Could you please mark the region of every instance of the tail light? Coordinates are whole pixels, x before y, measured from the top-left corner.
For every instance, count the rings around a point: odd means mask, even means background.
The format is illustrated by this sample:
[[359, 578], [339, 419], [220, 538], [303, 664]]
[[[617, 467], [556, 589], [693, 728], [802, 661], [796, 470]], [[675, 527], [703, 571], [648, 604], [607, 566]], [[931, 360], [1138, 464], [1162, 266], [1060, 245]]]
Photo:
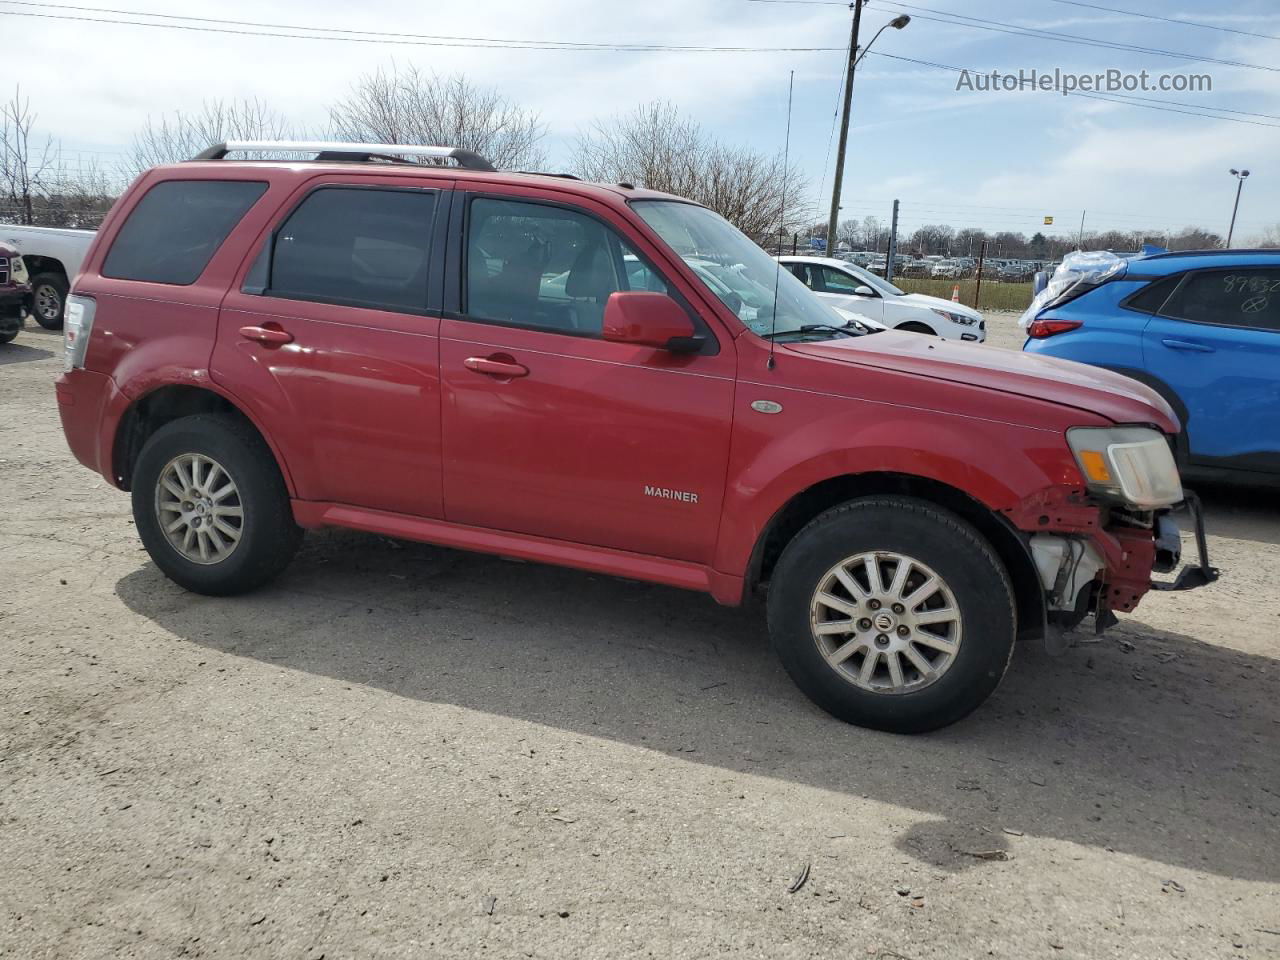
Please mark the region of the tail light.
[[1027, 329], [1028, 337], [1040, 339], [1077, 329], [1083, 325], [1081, 321], [1075, 320], [1049, 319], [1038, 319], [1031, 322]]
[[93, 298], [76, 295], [67, 296], [64, 317], [64, 369], [68, 371], [83, 367], [96, 309], [96, 302]]

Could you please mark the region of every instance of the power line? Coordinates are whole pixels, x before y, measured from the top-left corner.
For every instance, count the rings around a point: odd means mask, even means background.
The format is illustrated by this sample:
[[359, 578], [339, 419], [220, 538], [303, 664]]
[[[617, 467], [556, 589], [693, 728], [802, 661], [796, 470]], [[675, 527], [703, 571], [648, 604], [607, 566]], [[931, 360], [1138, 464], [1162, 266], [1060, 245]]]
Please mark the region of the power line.
[[[1158, 56], [1166, 56], [1196, 62], [1203, 62], [1280, 73], [1280, 67], [1209, 57], [1174, 51], [1051, 31], [969, 16], [893, 0], [891, 5], [911, 11], [925, 11], [913, 15], [925, 20], [1012, 35], [1078, 45]], [[928, 16], [935, 13], [942, 16]]]
[[[1194, 62], [1201, 62], [1274, 72], [1280, 72], [1280, 67], [1194, 55], [1186, 52], [1173, 51], [1030, 27], [985, 18], [968, 16], [948, 11], [892, 0], [890, 6], [913, 12], [915, 18], [946, 24], [1036, 39], [1052, 40], [1056, 42], [1158, 56], [1166, 56]], [[847, 6], [842, 0], [747, 0], [758, 3], [829, 5]]]
[[[190, 17], [146, 12], [31, 2], [24, 0], [0, 0], [4, 4], [110, 14], [117, 16], [99, 17], [65, 13], [60, 14], [0, 9], [0, 15], [82, 22], [137, 26], [161, 29], [232, 35], [396, 45], [485, 49], [557, 50], [583, 52], [662, 52], [693, 53], [834, 52], [844, 48], [821, 46], [710, 46], [606, 42], [531, 41], [508, 38], [462, 37], [327, 28]], [[118, 16], [167, 18], [186, 22], [152, 22], [144, 20], [121, 20]], [[236, 27], [260, 27], [265, 29], [232, 29]], [[203, 26], [197, 24], [219, 24], [223, 26]], [[311, 31], [289, 33], [277, 31]]]
[[1160, 21], [1203, 29], [1213, 30], [1246, 36], [1265, 39], [1280, 40], [1280, 36], [1259, 33], [1183, 19], [1109, 7], [1077, 0], [1050, 0], [1058, 3], [1135, 17]]

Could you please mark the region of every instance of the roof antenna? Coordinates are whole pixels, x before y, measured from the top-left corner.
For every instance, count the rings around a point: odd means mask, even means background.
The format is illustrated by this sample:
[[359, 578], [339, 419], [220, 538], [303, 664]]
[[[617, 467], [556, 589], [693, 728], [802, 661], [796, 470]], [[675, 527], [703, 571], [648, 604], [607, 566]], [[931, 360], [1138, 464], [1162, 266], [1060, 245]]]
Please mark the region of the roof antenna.
[[780, 260], [783, 248], [787, 178], [789, 173], [789, 143], [791, 122], [794, 70], [791, 69], [789, 78], [787, 120], [784, 147], [784, 163], [782, 173], [777, 250], [775, 261], [776, 265], [774, 299], [771, 317], [771, 328], [769, 340], [769, 352], [766, 367], [771, 371], [775, 366], [774, 350], [780, 276], [782, 266]]

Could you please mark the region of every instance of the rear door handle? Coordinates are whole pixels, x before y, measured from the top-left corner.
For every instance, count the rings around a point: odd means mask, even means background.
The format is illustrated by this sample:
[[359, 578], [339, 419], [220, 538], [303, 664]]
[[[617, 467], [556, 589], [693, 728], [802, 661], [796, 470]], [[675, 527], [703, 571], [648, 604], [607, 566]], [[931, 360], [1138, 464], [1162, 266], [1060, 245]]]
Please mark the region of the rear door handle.
[[497, 378], [514, 378], [526, 376], [530, 373], [527, 367], [509, 358], [483, 357], [471, 357], [464, 360], [464, 365], [468, 370]]
[[276, 327], [256, 326], [251, 325], [239, 328], [239, 335], [244, 338], [269, 345], [281, 345], [293, 342], [294, 338], [292, 334], [282, 329]]
[[1194, 352], [1209, 353], [1215, 352], [1213, 347], [1198, 343], [1175, 339], [1162, 339], [1163, 345], [1172, 349]]

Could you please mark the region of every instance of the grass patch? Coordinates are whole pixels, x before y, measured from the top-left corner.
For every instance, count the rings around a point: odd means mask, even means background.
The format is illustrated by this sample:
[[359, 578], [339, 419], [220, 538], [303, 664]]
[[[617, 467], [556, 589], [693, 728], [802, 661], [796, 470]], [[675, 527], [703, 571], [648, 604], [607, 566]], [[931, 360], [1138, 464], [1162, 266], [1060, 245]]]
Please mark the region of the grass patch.
[[[981, 290], [981, 302], [975, 309], [988, 310], [1023, 311], [1029, 306], [1033, 295], [1032, 283], [1005, 283], [993, 281], [984, 277]], [[960, 289], [960, 303], [974, 307], [975, 280], [960, 280], [900, 278], [895, 276], [893, 283], [908, 293], [920, 293], [950, 300], [954, 286], [958, 285]]]

